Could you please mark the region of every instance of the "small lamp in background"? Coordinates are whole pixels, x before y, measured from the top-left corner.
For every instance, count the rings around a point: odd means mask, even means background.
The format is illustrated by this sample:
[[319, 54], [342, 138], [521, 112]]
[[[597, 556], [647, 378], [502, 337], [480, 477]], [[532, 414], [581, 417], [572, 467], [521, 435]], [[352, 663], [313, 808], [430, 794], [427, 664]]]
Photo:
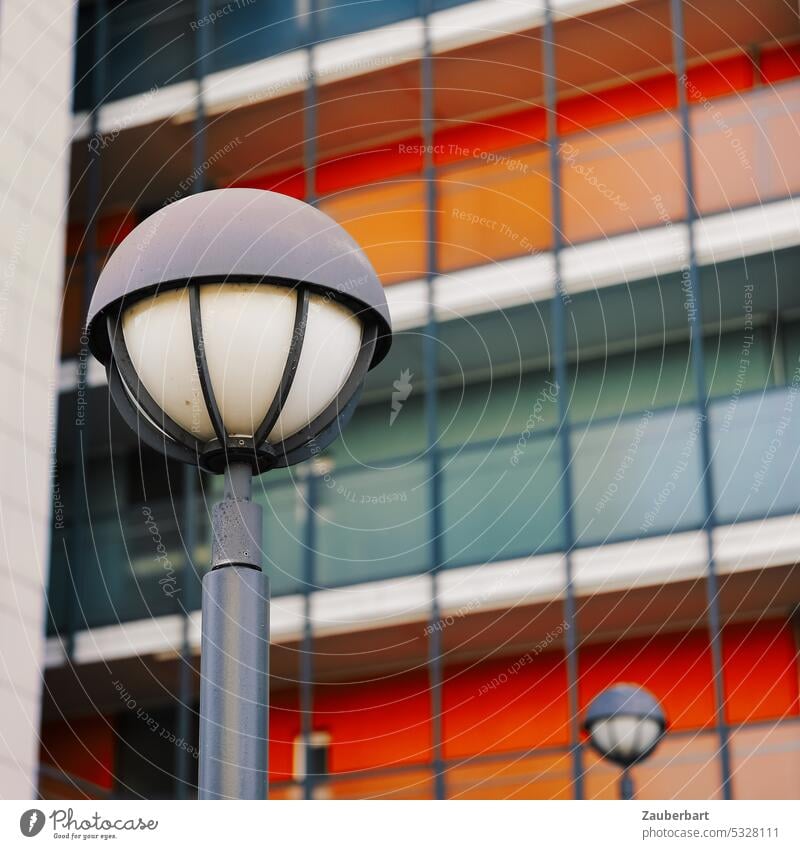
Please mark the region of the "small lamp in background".
[[666, 731], [666, 719], [661, 705], [651, 693], [643, 688], [629, 684], [617, 684], [603, 691], [595, 697], [586, 710], [583, 724], [592, 746], [603, 758], [619, 765], [623, 770], [620, 783], [620, 798], [634, 799], [633, 783], [629, 771], [630, 767], [644, 760], [652, 754]]

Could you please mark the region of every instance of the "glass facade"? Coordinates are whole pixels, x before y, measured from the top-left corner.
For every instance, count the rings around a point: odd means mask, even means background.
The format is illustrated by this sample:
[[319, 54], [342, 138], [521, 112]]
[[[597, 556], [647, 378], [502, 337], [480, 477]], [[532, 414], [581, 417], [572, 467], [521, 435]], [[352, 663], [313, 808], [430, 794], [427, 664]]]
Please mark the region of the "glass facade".
[[[362, 403], [342, 439], [308, 465], [258, 480], [256, 497], [264, 506], [264, 559], [275, 597], [300, 597], [306, 619], [318, 591], [417, 575], [430, 576], [434, 590], [452, 569], [559, 553], [566, 559], [597, 546], [797, 513], [799, 430], [797, 417], [799, 249], [710, 264], [691, 249], [683, 270], [571, 294], [560, 277], [567, 252], [584, 243], [693, 221], [699, 216], [786, 198], [796, 191], [792, 149], [800, 100], [800, 84], [775, 57], [797, 51], [766, 39], [754, 59], [734, 43], [729, 66], [704, 54], [677, 57], [668, 34], [653, 32], [650, 49], [621, 56], [608, 43], [605, 68], [571, 54], [584, 26], [602, 26], [621, 37], [645, 17], [672, 25], [675, 2], [644, 2], [570, 21], [547, 21], [520, 40], [513, 35], [322, 86], [310, 73], [303, 95], [279, 97], [282, 143], [273, 153], [272, 104], [253, 103], [210, 116], [200, 106], [188, 122], [147, 128], [171, 161], [153, 173], [144, 203], [132, 194], [123, 136], [98, 151], [75, 191], [96, 218], [76, 206], [65, 297], [64, 356], [83, 356], [78, 328], [87, 270], [154, 207], [206, 186], [255, 185], [309, 198], [350, 231], [388, 286], [421, 280], [428, 299], [439, 284], [459, 285], [466, 270], [502, 271], [517, 259], [547, 257], [556, 263], [556, 289], [537, 302], [470, 315], [450, 314], [398, 330], [390, 356], [369, 378]], [[624, 676], [630, 664], [610, 673], [601, 648], [588, 644], [568, 658], [561, 638], [497, 699], [482, 722], [463, 704], [508, 668], [508, 659], [486, 660], [479, 670], [449, 660], [446, 641], [457, 639], [458, 623], [439, 638], [435, 605], [422, 641], [416, 627], [405, 663], [418, 671], [391, 673], [374, 696], [367, 686], [326, 687], [326, 658], [356, 650], [310, 628], [283, 660], [273, 699], [272, 796], [417, 798], [604, 797], [614, 793], [614, 773], [582, 752], [575, 713], [601, 685], [592, 675]], [[61, 428], [59, 462], [63, 485], [84, 496], [85, 505], [54, 530], [50, 593], [51, 632], [70, 640], [80, 630], [198, 609], [195, 571], [208, 562], [208, 511], [220, 482], [187, 478], [123, 436], [111, 454], [99, 442], [87, 474], [75, 465], [70, 428]], [[197, 63], [198, 4], [178, 3], [165, 12], [145, 1], [110, 5], [102, 103], [256, 60], [416, 16], [454, 3], [319, 4], [313, 19], [304, 4], [249, 3], [206, 30], [211, 52]], [[690, 650], [666, 642], [663, 650], [700, 671], [689, 701], [667, 706], [676, 733], [636, 778], [647, 797], [706, 798], [744, 790], [742, 759], [773, 757], [749, 718], [725, 716], [724, 632], [712, 603], [688, 628]], [[312, 728], [333, 729], [328, 776], [301, 782], [293, 768], [294, 746]], [[536, 611], [527, 640], [578, 631], [569, 570], [554, 603], [558, 612]], [[95, 6], [81, 9], [76, 108], [90, 107]], [[775, 733], [796, 740], [797, 697], [788, 694], [764, 719], [783, 722]], [[98, 430], [119, 427], [104, 395], [89, 413]], [[478, 101], [488, 89], [505, 102], [470, 103], [453, 78], [460, 66]], [[493, 50], [519, 61], [519, 75], [489, 67]], [[149, 153], [136, 127], [127, 131], [144, 167]], [[381, 755], [369, 751], [355, 721], [375, 735]], [[388, 107], [393, 125], [379, 113], [362, 126], [356, 116]], [[247, 136], [263, 137], [266, 154], [251, 150]], [[435, 95], [424, 97], [426, 73], [434, 79]], [[692, 297], [700, 300], [702, 325], [693, 316]], [[363, 708], [377, 698], [388, 709]], [[531, 717], [531, 703], [548, 708]]]

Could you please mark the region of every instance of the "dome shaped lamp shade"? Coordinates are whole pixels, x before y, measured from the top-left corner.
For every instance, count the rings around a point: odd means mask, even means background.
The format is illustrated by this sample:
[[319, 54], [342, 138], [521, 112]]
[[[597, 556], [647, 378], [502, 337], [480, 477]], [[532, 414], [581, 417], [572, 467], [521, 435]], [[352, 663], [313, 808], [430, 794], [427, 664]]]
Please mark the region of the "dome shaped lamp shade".
[[645, 689], [626, 684], [619, 684], [600, 693], [588, 706], [584, 720], [584, 728], [587, 732], [592, 746], [603, 757], [626, 768], [648, 757], [656, 747], [666, 730], [666, 721], [662, 708], [654, 696]]
[[312, 207], [282, 195], [251, 189], [225, 189], [196, 195], [166, 207], [140, 224], [118, 247], [101, 274], [89, 311], [90, 349], [106, 367], [111, 395], [124, 418], [145, 443], [173, 458], [220, 473], [231, 460], [248, 460], [256, 472], [297, 463], [320, 451], [336, 437], [356, 405], [367, 371], [387, 354], [391, 331], [385, 298], [378, 278], [355, 242], [334, 221]]

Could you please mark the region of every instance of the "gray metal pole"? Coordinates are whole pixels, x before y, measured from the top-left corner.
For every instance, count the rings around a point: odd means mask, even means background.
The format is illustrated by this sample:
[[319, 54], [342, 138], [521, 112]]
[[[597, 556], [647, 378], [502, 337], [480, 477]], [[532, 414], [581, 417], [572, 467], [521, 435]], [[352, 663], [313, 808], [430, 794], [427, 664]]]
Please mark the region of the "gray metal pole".
[[633, 781], [628, 768], [624, 768], [622, 772], [620, 782], [620, 798], [623, 800], [634, 800], [634, 790]]
[[261, 508], [251, 500], [252, 476], [249, 464], [230, 464], [226, 470], [224, 499], [212, 510], [212, 570], [203, 578], [198, 798], [203, 799], [267, 799], [268, 735], [269, 581], [260, 568]]

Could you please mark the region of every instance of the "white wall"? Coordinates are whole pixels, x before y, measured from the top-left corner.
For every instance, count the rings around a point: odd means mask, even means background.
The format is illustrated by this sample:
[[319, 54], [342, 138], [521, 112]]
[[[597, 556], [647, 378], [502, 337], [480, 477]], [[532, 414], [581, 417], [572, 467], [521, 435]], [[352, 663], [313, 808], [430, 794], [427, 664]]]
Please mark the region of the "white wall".
[[50, 476], [54, 392], [63, 270], [73, 47], [77, 0], [0, 0], [0, 798], [35, 798], [42, 671], [50, 516], [52, 503]]

